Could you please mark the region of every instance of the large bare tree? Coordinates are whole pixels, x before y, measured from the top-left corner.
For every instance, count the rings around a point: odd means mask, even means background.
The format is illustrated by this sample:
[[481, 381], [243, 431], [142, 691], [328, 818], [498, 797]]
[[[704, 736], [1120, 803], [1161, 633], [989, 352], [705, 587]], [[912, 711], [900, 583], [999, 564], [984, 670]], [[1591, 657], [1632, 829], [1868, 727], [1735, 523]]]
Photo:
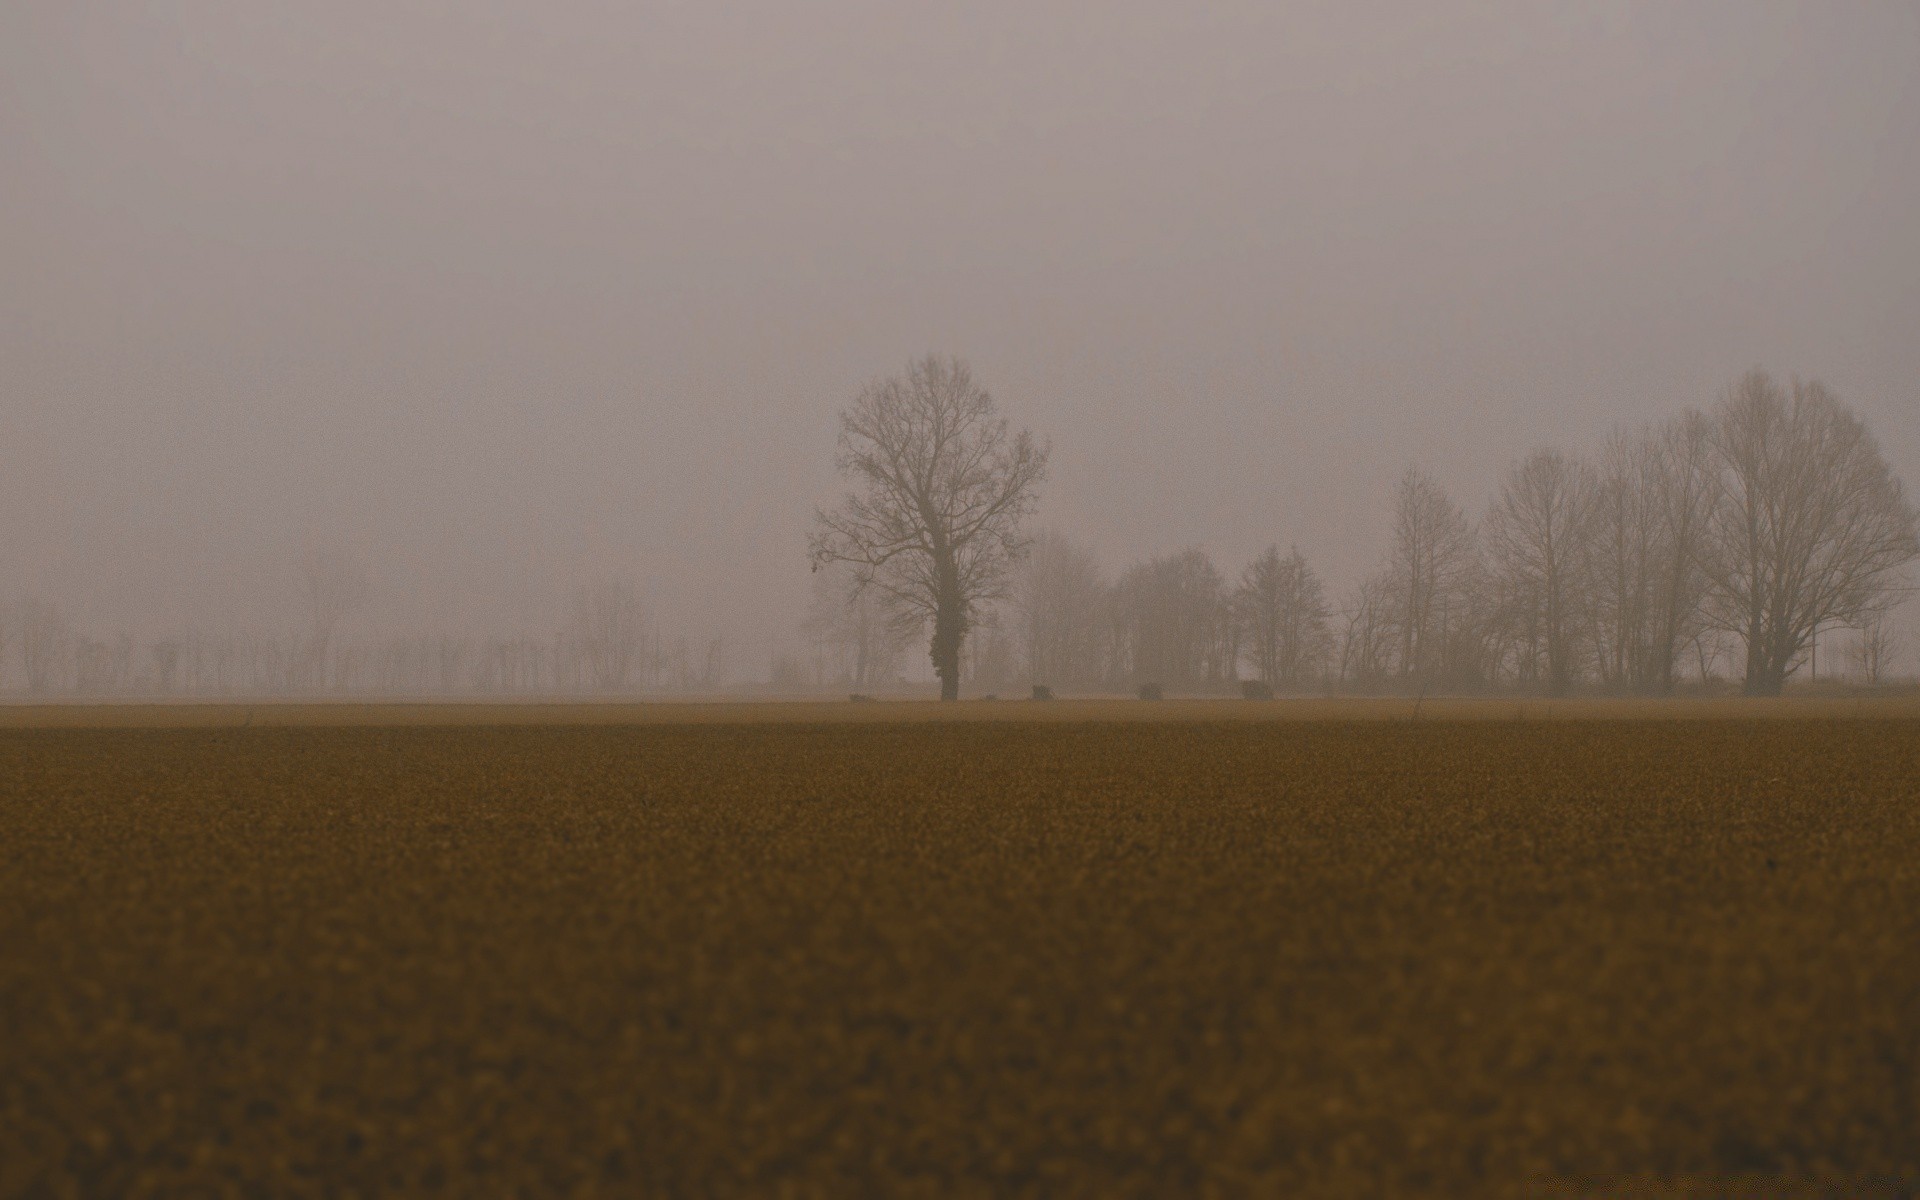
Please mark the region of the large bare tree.
[[911, 363], [904, 374], [869, 384], [842, 413], [837, 469], [855, 485], [832, 511], [818, 509], [808, 551], [815, 568], [837, 562], [850, 564], [861, 587], [874, 587], [932, 624], [930, 655], [945, 701], [958, 698], [961, 648], [978, 605], [1006, 597], [1012, 564], [1026, 549], [1020, 522], [1034, 510], [1049, 451], [1024, 430], [1014, 434], [989, 393], [974, 382], [967, 366], [958, 359], [929, 356]]
[[1487, 549], [1508, 597], [1527, 597], [1535, 607], [1545, 651], [1548, 693], [1564, 696], [1575, 676], [1576, 611], [1582, 599], [1599, 489], [1593, 470], [1586, 464], [1556, 450], [1538, 450], [1513, 466], [1484, 523]]
[[1720, 465], [1721, 499], [1713, 515], [1711, 552], [1707, 557], [1722, 626], [1744, 639], [1747, 694], [1777, 695], [1822, 625], [1858, 625], [1889, 601], [1900, 569], [1920, 554], [1920, 519], [1863, 424], [1819, 383], [1795, 381], [1785, 390], [1763, 371], [1753, 371], [1728, 392], [1715, 414], [1714, 445]]

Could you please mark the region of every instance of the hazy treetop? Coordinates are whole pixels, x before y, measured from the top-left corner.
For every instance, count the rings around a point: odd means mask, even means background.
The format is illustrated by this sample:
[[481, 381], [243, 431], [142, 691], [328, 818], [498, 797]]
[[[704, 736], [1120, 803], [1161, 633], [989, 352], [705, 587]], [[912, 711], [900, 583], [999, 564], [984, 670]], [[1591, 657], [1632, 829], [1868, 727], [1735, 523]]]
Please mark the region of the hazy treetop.
[[1090, 538], [1112, 561], [1197, 542], [1234, 564], [1271, 542], [1295, 543], [1339, 586], [1383, 552], [1393, 481], [1416, 459], [1476, 511], [1510, 460], [1539, 442], [1595, 448], [1608, 426], [1707, 402], [1751, 365], [1817, 376], [1864, 415], [1911, 487], [1920, 473], [1920, 8], [1898, 4], [1220, 4], [984, 4], [216, 3], [86, 6], [28, 0], [0, 15], [0, 593], [59, 596], [84, 620], [152, 627], [289, 610], [303, 538], [352, 544], [368, 558], [379, 621], [550, 626], [574, 581], [607, 570], [632, 572], [672, 618], [754, 641], [791, 628], [804, 604], [806, 514], [832, 493], [833, 413], [864, 383], [927, 351], [963, 354], [1009, 415], [1057, 447], [1042, 519]]

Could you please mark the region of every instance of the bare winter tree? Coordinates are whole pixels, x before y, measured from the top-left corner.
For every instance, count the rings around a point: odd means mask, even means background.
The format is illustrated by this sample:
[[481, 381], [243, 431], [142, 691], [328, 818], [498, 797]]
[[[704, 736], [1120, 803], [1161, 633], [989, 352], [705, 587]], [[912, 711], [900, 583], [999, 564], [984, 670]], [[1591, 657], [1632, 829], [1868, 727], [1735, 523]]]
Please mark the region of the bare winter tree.
[[1483, 524], [1491, 564], [1509, 597], [1527, 597], [1535, 606], [1545, 654], [1547, 688], [1552, 695], [1565, 695], [1574, 680], [1579, 606], [1584, 595], [1584, 572], [1589, 560], [1598, 486], [1590, 466], [1556, 450], [1539, 450], [1527, 456], [1511, 469]]
[[973, 686], [989, 690], [990, 694], [1013, 679], [1019, 667], [1016, 637], [1002, 605], [994, 605], [976, 614], [962, 660], [964, 679]]
[[867, 385], [842, 414], [837, 468], [856, 485], [833, 511], [818, 510], [808, 550], [815, 568], [837, 562], [851, 564], [860, 585], [877, 589], [932, 624], [931, 657], [944, 700], [957, 699], [961, 676], [960, 651], [978, 605], [1006, 597], [1011, 567], [1027, 548], [1019, 525], [1035, 508], [1038, 486], [1045, 476], [1049, 450], [1024, 430], [1013, 434], [989, 393], [976, 384], [962, 361], [929, 356], [910, 364], [905, 374]]
[[1474, 578], [1477, 550], [1473, 528], [1439, 483], [1418, 468], [1408, 468], [1396, 490], [1393, 531], [1388, 568], [1400, 645], [1398, 668], [1402, 676], [1428, 677], [1445, 672], [1450, 664], [1448, 651], [1460, 616], [1467, 609], [1467, 587]]
[[174, 689], [183, 644], [177, 639], [163, 639], [152, 644], [149, 649], [152, 658], [154, 690], [162, 694], [171, 693]]
[[1698, 410], [1690, 410], [1658, 426], [1652, 434], [1651, 473], [1645, 482], [1651, 493], [1650, 506], [1657, 517], [1655, 551], [1650, 569], [1651, 609], [1647, 637], [1648, 661], [1642, 678], [1647, 691], [1671, 693], [1685, 648], [1697, 640], [1706, 626], [1706, 602], [1711, 582], [1706, 566], [1719, 491], [1711, 420]]
[[1136, 682], [1187, 685], [1231, 678], [1227, 656], [1231, 642], [1224, 632], [1232, 617], [1223, 576], [1203, 549], [1191, 548], [1178, 553], [1156, 557], [1129, 569], [1116, 584], [1115, 596], [1120, 612], [1119, 637], [1124, 641], [1124, 670]]
[[[585, 684], [595, 691], [621, 691], [630, 687], [646, 652], [647, 618], [645, 607], [631, 583], [620, 578], [607, 578], [577, 587], [572, 597], [562, 642], [585, 671]], [[443, 645], [442, 656], [450, 652]], [[461, 646], [462, 664], [465, 651]]]
[[1331, 615], [1322, 583], [1296, 547], [1283, 558], [1275, 545], [1271, 546], [1245, 569], [1232, 598], [1239, 624], [1261, 682], [1274, 686], [1297, 686], [1308, 679], [1323, 661], [1330, 642], [1328, 622]]
[[64, 615], [52, 604], [36, 599], [29, 599], [22, 609], [20, 636], [22, 661], [28, 688], [36, 694], [53, 690], [61, 682], [62, 662], [72, 635]]
[[1047, 686], [1095, 681], [1103, 675], [1103, 632], [1105, 625], [1106, 586], [1095, 554], [1055, 532], [1043, 532], [1035, 538], [1014, 586], [1014, 608], [1025, 667], [1032, 682]]
[[888, 605], [888, 597], [877, 589], [861, 587], [853, 571], [841, 563], [813, 575], [813, 588], [802, 632], [832, 659], [838, 674], [857, 691], [893, 678], [898, 673], [900, 656], [908, 641], [919, 632], [919, 614]]
[[1849, 651], [1850, 664], [1862, 682], [1872, 686], [1879, 686], [1890, 678], [1901, 648], [1888, 613], [1883, 610], [1876, 610], [1868, 615]]
[[1593, 659], [1603, 683], [1620, 690], [1647, 691], [1654, 657], [1653, 643], [1657, 605], [1655, 586], [1661, 555], [1661, 519], [1658, 484], [1659, 442], [1651, 430], [1614, 430], [1603, 447], [1596, 476], [1583, 606]]
[[1794, 381], [1786, 392], [1763, 371], [1752, 371], [1732, 388], [1717, 410], [1713, 433], [1720, 469], [1721, 501], [1714, 514], [1709, 563], [1720, 624], [1745, 642], [1747, 694], [1777, 695], [1821, 625], [1860, 624], [1889, 601], [1899, 570], [1920, 554], [1920, 520], [1865, 426], [1819, 383]]
[[1605, 682], [1642, 694], [1671, 693], [1683, 653], [1703, 628], [1708, 579], [1702, 561], [1718, 488], [1709, 419], [1691, 410], [1674, 419], [1633, 432], [1615, 431], [1603, 449], [1600, 461], [1587, 604], [1594, 660]]
[[298, 587], [310, 621], [308, 642], [302, 654], [300, 676], [310, 686], [325, 687], [332, 642], [340, 622], [365, 602], [370, 590], [366, 571], [356, 556], [339, 547], [308, 547], [299, 560]]
[[1394, 587], [1390, 575], [1379, 573], [1365, 579], [1351, 591], [1341, 603], [1338, 658], [1338, 676], [1347, 685], [1367, 689], [1375, 687], [1388, 676], [1392, 668]]

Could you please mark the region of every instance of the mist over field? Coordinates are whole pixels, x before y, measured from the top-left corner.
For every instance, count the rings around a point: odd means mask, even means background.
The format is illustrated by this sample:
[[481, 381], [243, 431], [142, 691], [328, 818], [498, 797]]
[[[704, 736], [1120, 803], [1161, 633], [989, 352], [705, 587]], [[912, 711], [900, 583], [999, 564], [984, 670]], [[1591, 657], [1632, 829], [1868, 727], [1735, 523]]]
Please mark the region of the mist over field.
[[[840, 0], [812, 5], [410, 3], [73, 5], [26, 0], [0, 13], [0, 688], [153, 692], [195, 653], [199, 677], [311, 690], [328, 679], [442, 681], [450, 689], [710, 691], [766, 682], [846, 687], [848, 634], [828, 668], [808, 536], [849, 485], [835, 470], [839, 415], [863, 389], [929, 354], [960, 356], [1006, 417], [1052, 451], [1024, 527], [1089, 554], [1109, 586], [1135, 567], [1202, 547], [1230, 592], [1265, 548], [1296, 549], [1324, 586], [1330, 638], [1391, 552], [1397, 491], [1415, 466], [1480, 530], [1514, 464], [1543, 446], [1598, 462], [1609, 433], [1715, 406], [1759, 366], [1783, 389], [1815, 380], [1867, 428], [1893, 477], [1920, 484], [1920, 9], [1875, 3], [1305, 5], [986, 3], [942, 9]], [[561, 642], [599, 612], [637, 613], [635, 662], [567, 660]], [[1891, 675], [1920, 670], [1920, 603], [1893, 609]], [[886, 679], [931, 680], [925, 634], [890, 649]], [[1232, 663], [1193, 666], [1208, 679], [1265, 676], [1237, 643]], [[1851, 631], [1821, 645], [1821, 675], [1847, 669]], [[326, 674], [301, 679], [327, 604]], [[1739, 683], [1730, 645], [1693, 665]], [[42, 678], [22, 656], [42, 635], [53, 648]], [[1582, 652], [1584, 679], [1602, 681], [1605, 654]]]
[[880, 0], [0, 0], [0, 1195], [1277, 1196], [1920, 1196], [1920, 4], [1910, 0], [987, 0], [941, 5]]

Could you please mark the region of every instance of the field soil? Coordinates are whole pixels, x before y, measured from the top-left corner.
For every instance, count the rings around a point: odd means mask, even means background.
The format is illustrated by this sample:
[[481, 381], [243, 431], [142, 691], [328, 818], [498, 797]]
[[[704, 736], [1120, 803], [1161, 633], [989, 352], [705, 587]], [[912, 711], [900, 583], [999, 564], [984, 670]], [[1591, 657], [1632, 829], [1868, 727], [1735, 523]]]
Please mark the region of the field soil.
[[504, 725], [506, 710], [217, 709], [6, 710], [0, 734], [0, 1195], [467, 1195], [1902, 1195], [1920, 1187], [1920, 720], [1874, 707], [1613, 710], [1609, 720], [1569, 707], [1321, 711], [1256, 704], [1001, 704], [930, 705], [709, 706], [692, 715], [549, 709]]

